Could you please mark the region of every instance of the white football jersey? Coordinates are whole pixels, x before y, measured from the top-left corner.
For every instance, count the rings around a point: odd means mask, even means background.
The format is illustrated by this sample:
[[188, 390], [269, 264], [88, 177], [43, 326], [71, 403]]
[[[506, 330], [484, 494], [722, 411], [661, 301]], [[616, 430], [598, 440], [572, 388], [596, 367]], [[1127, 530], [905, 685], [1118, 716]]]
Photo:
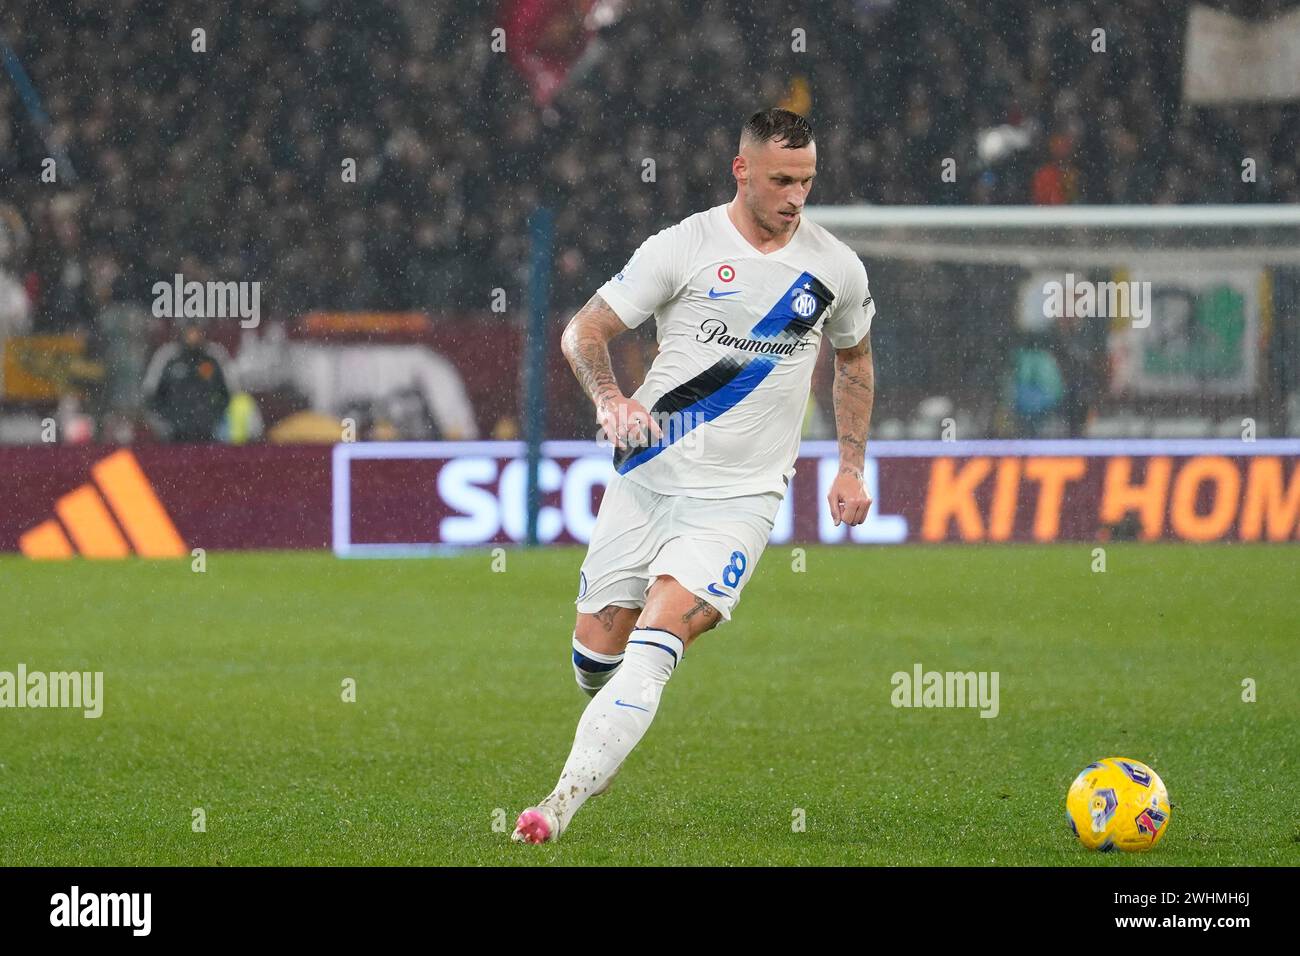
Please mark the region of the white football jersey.
[[868, 333], [875, 311], [864, 266], [856, 254], [824, 229], [803, 217], [788, 244], [766, 255], [754, 248], [731, 222], [724, 204], [691, 216], [645, 240], [622, 270], [597, 291], [630, 329], [656, 315], [659, 351], [645, 379], [632, 397], [652, 411], [665, 437], [646, 446], [614, 450], [617, 472], [657, 493], [719, 499], [786, 489], [793, 474], [813, 372], [823, 331], [836, 349], [854, 346]]

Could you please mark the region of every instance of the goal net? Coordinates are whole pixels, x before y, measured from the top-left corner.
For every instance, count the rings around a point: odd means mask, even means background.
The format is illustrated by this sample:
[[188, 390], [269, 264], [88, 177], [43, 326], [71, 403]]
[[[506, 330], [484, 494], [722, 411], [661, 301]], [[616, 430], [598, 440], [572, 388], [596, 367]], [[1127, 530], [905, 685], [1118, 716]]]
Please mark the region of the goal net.
[[1239, 206], [892, 207], [886, 206], [808, 207], [806, 214], [856, 250], [866, 265], [879, 316], [873, 334], [880, 398], [873, 431], [880, 438], [934, 438], [947, 426], [960, 437], [1221, 437], [1300, 434], [1300, 207], [1243, 205]]

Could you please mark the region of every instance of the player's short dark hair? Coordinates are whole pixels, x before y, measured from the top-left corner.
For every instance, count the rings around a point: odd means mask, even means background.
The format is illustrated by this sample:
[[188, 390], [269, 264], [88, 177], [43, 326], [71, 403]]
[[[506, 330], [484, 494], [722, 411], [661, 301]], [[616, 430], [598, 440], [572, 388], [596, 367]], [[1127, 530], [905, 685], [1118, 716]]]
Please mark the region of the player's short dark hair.
[[742, 141], [748, 138], [758, 142], [781, 141], [782, 148], [795, 149], [804, 147], [815, 140], [812, 127], [806, 118], [789, 110], [778, 108], [772, 108], [755, 112], [744, 125], [741, 135]]

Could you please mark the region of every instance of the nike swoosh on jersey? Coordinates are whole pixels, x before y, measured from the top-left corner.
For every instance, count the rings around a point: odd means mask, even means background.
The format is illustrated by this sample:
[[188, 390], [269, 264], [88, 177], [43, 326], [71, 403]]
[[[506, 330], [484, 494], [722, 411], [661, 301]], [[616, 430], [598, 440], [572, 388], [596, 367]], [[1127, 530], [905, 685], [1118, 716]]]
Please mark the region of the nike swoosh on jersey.
[[714, 299], [739, 294], [741, 290], [737, 290], [717, 292], [711, 287], [708, 291], [708, 297]]

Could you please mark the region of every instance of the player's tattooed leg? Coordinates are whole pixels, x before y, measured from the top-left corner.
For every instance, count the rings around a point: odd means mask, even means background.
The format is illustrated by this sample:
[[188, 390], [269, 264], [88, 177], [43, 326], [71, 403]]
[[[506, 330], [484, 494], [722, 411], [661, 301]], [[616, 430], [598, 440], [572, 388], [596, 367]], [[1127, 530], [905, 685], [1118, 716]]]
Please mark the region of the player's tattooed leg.
[[[712, 605], [700, 598], [696, 597], [693, 606], [683, 613], [681, 620], [688, 628], [693, 629], [702, 624], [704, 630], [711, 629], [721, 620], [721, 615]], [[695, 633], [700, 633], [697, 629]]]
[[606, 654], [623, 654], [630, 633], [635, 625], [641, 609], [624, 607], [616, 605], [608, 605], [595, 613], [577, 613], [574, 632], [579, 641], [591, 650]]
[[602, 626], [606, 633], [609, 633], [613, 628], [619, 616], [618, 611], [623, 610], [611, 604], [593, 615]]
[[680, 584], [675, 578], [662, 574], [656, 580], [649, 593], [645, 609], [637, 621], [637, 626], [663, 629], [681, 639], [686, 647], [701, 634], [715, 626], [722, 619], [719, 612]]

